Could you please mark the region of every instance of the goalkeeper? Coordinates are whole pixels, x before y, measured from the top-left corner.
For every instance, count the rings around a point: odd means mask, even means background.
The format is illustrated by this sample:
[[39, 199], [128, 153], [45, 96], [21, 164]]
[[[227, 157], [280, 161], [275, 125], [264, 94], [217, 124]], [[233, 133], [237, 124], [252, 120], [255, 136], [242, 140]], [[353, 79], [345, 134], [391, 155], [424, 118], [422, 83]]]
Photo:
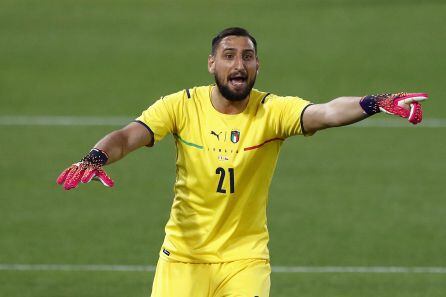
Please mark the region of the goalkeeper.
[[266, 208], [269, 188], [281, 146], [286, 138], [296, 135], [311, 135], [323, 129], [351, 124], [367, 118], [381, 111], [408, 119], [411, 124], [419, 124], [422, 119], [421, 101], [428, 99], [425, 93], [403, 93], [372, 95], [357, 97], [341, 97], [322, 104], [314, 104], [298, 97], [284, 97], [253, 89], [260, 65], [256, 39], [243, 28], [227, 28], [214, 37], [208, 61], [208, 70], [215, 80], [215, 84], [188, 89], [163, 97], [150, 106], [133, 122], [121, 129], [107, 135], [84, 157], [61, 173], [56, 182], [67, 190], [75, 188], [81, 183], [87, 183], [93, 179], [101, 181], [105, 186], [112, 187], [114, 183], [102, 167], [119, 160], [129, 153], [144, 146], [151, 147], [168, 134], [175, 136], [177, 152], [177, 176], [174, 186], [174, 199], [169, 220], [165, 229], [166, 235], [160, 250], [152, 291], [152, 297], [176, 297], [269, 296], [271, 270], [269, 260]]

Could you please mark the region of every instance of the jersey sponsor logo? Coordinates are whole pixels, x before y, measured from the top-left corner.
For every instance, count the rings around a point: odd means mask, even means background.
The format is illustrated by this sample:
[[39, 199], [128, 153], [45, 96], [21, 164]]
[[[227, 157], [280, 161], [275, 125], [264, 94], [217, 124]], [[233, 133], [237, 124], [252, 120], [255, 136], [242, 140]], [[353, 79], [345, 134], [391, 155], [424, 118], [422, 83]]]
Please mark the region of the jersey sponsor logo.
[[233, 130], [232, 129], [230, 138], [232, 143], [237, 143], [240, 139], [240, 131], [236, 130]]
[[213, 132], [212, 129], [210, 134], [216, 136], [219, 141], [220, 139], [220, 134], [223, 132], [219, 132], [218, 135], [214, 130]]

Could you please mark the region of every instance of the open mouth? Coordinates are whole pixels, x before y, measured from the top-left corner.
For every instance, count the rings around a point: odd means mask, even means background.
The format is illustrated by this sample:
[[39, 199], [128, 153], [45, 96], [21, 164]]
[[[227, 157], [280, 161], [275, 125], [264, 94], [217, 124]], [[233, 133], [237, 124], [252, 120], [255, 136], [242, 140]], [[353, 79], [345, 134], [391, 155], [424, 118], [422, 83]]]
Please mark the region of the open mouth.
[[233, 86], [238, 87], [244, 86], [247, 80], [247, 76], [243, 74], [233, 74], [235, 75], [230, 75], [229, 80], [229, 81]]

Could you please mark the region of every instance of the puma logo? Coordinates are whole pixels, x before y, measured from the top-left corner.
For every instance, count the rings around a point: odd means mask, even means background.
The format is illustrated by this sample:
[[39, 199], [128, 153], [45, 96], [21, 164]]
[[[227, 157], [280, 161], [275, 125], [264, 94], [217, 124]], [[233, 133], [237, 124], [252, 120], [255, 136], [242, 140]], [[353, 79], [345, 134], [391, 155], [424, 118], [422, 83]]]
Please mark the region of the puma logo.
[[218, 134], [215, 132], [211, 130], [211, 133], [209, 134], [216, 136], [219, 141], [220, 134], [223, 132], [219, 132]]

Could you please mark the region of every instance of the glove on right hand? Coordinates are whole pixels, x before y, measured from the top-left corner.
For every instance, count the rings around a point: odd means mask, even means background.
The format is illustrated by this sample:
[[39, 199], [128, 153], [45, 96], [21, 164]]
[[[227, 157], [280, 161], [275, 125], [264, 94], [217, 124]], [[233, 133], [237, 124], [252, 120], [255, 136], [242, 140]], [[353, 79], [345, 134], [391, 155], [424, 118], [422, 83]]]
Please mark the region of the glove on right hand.
[[104, 185], [108, 187], [113, 187], [114, 183], [113, 181], [106, 173], [101, 167], [107, 162], [108, 158], [107, 154], [103, 151], [95, 148], [94, 147], [80, 162], [73, 164], [62, 172], [57, 179], [57, 183], [63, 186], [65, 190], [69, 190], [77, 187], [81, 181], [83, 183], [87, 183], [93, 180], [99, 180]]

